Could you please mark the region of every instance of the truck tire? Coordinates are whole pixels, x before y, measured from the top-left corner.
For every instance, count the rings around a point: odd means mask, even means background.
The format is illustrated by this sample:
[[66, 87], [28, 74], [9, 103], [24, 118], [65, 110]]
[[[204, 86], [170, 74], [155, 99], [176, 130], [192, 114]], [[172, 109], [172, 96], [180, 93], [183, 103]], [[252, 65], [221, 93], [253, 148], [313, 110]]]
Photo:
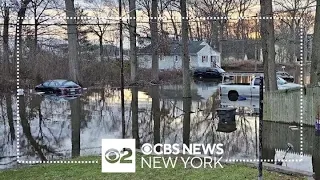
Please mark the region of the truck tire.
[[237, 91], [231, 90], [233, 91], [229, 91], [228, 95], [228, 99], [231, 101], [237, 101], [239, 97], [239, 95]]

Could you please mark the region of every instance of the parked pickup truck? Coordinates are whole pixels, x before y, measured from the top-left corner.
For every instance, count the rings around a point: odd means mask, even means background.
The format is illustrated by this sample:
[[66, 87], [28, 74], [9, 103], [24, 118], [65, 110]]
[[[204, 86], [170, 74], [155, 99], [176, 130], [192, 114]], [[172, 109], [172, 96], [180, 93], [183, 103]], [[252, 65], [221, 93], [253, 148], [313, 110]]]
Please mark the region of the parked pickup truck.
[[[227, 75], [233, 77], [233, 80], [228, 82], [224, 82], [224, 78], [223, 77], [223, 81], [219, 86], [220, 97], [221, 96], [228, 96], [229, 100], [233, 101], [237, 101], [239, 97], [239, 96], [248, 97], [259, 97], [260, 90], [260, 76], [262, 75], [252, 74], [254, 73], [248, 74], [250, 73], [242, 74], [235, 73]], [[278, 89], [284, 89], [299, 88], [300, 86], [299, 84], [291, 83], [289, 83], [283, 79], [279, 77], [277, 77], [277, 81]]]

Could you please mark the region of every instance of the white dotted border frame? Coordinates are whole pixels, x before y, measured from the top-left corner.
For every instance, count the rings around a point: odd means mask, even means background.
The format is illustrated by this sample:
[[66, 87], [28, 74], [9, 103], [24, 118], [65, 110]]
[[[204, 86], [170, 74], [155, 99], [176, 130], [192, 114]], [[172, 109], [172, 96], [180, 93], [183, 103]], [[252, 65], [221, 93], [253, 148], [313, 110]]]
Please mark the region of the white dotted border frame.
[[[78, 19], [87, 20], [92, 20], [96, 19], [103, 20], [125, 20], [134, 19], [139, 20], [139, 19], [143, 20], [147, 20], [151, 19], [156, 20], [162, 20], [167, 21], [178, 20], [184, 19], [201, 21], [202, 20], [237, 20], [241, 19], [246, 20], [251, 20], [260, 19], [267, 20], [271, 19], [278, 20], [285, 19], [290, 20], [297, 19], [295, 20], [302, 19], [298, 17], [278, 16], [245, 16], [229, 17], [223, 16], [219, 17], [213, 16], [191, 16], [185, 17], [175, 16], [172, 18], [165, 17], [161, 16], [155, 17], [148, 17], [144, 16], [136, 17], [123, 16], [123, 17], [116, 16], [116, 17], [112, 16], [108, 17], [101, 17], [89, 16], [81, 17], [75, 16], [77, 17], [54, 16], [56, 17], [36, 17], [40, 20], [48, 20], [46, 19], [55, 20]], [[28, 20], [32, 20], [36, 18], [32, 17], [19, 17], [18, 19]]]
[[[20, 161], [20, 123], [19, 104], [19, 100], [20, 76], [19, 72], [20, 70], [19, 62], [20, 58], [19, 50], [20, 46], [19, 41], [20, 36], [17, 36], [17, 40], [16, 63], [17, 67], [16, 71], [17, 83], [17, 126], [17, 130], [16, 134], [17, 138], [17, 160], [18, 164], [98, 164], [100, 161], [82, 161], [68, 160], [30, 161]], [[300, 83], [301, 86], [300, 91], [301, 95], [300, 96], [300, 155], [301, 159], [262, 159], [261, 162], [271, 162], [271, 163], [279, 161], [286, 162], [301, 162], [303, 157], [303, 108], [303, 95], [304, 91], [303, 66], [304, 66], [303, 62], [304, 58], [303, 53], [304, 47], [303, 28], [301, 24], [300, 29]], [[275, 16], [269, 16], [263, 17], [259, 16], [245, 17], [195, 17], [183, 17], [175, 16], [174, 20], [186, 19], [199, 21], [214, 20], [237, 20], [242, 19], [253, 20], [257, 19], [264, 20], [272, 19], [276, 20], [287, 19], [287, 20], [300, 19], [299, 17]], [[39, 19], [63, 20], [70, 19], [85, 19], [90, 20], [94, 19], [117, 20], [125, 20], [134, 19], [138, 20], [141, 19], [145, 20], [154, 19], [163, 20], [163, 21], [167, 20], [171, 22], [171, 18], [161, 17], [136, 17], [138, 18], [130, 17], [73, 17], [57, 16], [55, 17], [40, 17]], [[259, 162], [259, 159], [226, 159], [222, 161], [229, 162]], [[19, 20], [31, 20], [35, 17], [18, 17], [16, 26], [19, 27]], [[16, 28], [16, 33], [19, 33], [20, 29]]]

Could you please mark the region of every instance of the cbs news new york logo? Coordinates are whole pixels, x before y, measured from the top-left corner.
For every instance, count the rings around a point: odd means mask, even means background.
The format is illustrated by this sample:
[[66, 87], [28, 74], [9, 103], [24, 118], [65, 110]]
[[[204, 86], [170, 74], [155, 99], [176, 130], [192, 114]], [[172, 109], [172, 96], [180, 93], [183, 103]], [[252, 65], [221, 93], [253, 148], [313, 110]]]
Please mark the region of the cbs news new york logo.
[[112, 172], [116, 173], [129, 172], [134, 173], [136, 169], [136, 153], [135, 140], [133, 139], [102, 139], [102, 172]]

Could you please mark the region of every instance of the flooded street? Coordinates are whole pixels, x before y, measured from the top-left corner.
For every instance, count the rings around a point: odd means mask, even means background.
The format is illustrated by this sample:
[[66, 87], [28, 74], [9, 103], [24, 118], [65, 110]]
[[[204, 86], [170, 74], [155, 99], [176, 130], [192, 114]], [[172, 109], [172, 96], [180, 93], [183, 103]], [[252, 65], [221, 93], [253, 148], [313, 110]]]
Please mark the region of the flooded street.
[[[235, 103], [217, 95], [217, 83], [192, 83], [192, 97], [189, 103], [191, 108], [190, 123], [183, 123], [183, 109], [182, 86], [178, 85], [164, 86], [160, 87], [156, 86], [142, 89], [125, 89], [125, 114], [126, 120], [124, 129], [126, 138], [138, 136], [137, 144], [160, 142], [161, 143], [183, 143], [185, 138], [190, 137], [190, 143], [220, 143], [224, 144], [224, 158], [229, 160], [238, 159], [258, 159], [258, 132], [259, 118], [255, 113], [259, 109], [258, 99], [248, 99]], [[37, 95], [31, 92], [20, 98], [20, 115], [21, 119], [20, 130], [20, 160], [32, 161], [37, 160], [55, 160], [87, 155], [100, 155], [101, 139], [106, 138], [122, 138], [121, 106], [120, 91], [114, 89], [106, 88], [104, 89], [90, 89], [82, 96], [78, 98], [73, 98]], [[263, 137], [263, 159], [282, 159], [288, 143], [293, 145], [293, 151], [289, 152], [285, 159], [303, 159], [303, 162], [284, 162], [283, 166], [316, 173], [320, 179], [320, 137], [315, 132], [314, 127], [304, 127], [303, 156], [300, 156], [300, 132], [293, 125], [270, 122], [264, 122]], [[16, 120], [16, 96], [8, 94], [1, 94], [0, 98], [0, 169], [14, 167], [16, 163], [17, 127]], [[216, 111], [220, 107], [227, 107], [229, 106], [238, 106], [235, 124], [228, 124], [220, 123]], [[160, 116], [160, 122], [154, 122], [152, 117]], [[132, 102], [132, 97], [138, 95], [138, 102]], [[134, 117], [138, 117], [138, 122], [136, 122]]]

